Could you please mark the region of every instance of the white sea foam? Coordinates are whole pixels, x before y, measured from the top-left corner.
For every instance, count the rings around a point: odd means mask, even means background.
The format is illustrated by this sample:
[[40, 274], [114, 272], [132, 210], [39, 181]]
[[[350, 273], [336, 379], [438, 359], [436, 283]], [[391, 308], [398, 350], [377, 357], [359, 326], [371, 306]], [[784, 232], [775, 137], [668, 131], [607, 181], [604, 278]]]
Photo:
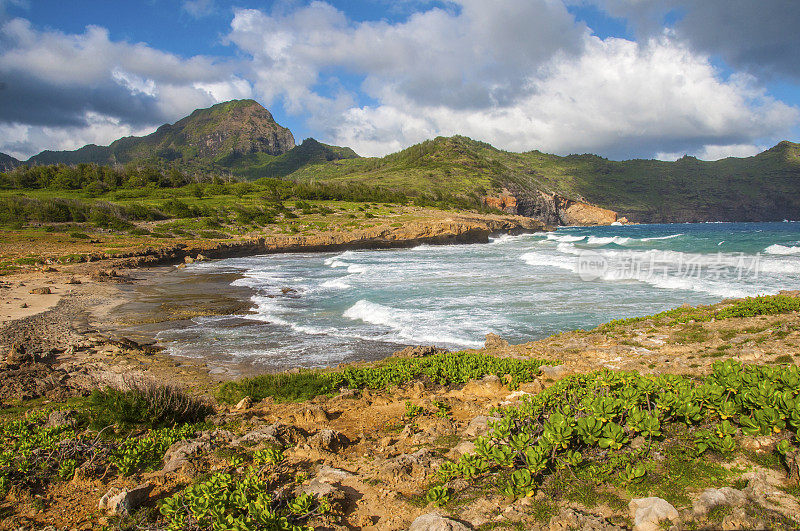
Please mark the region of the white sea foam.
[[282, 318], [278, 313], [283, 313], [283, 309], [277, 299], [263, 295], [253, 295], [250, 300], [254, 303], [255, 313], [243, 316], [244, 318], [271, 323], [277, 325], [288, 326], [289, 322]]
[[768, 254], [779, 255], [793, 255], [800, 254], [800, 247], [796, 246], [786, 246], [778, 244], [773, 244], [764, 249], [764, 252]]
[[609, 237], [605, 237], [589, 236], [586, 243], [592, 245], [605, 245], [613, 243], [619, 245], [625, 245], [631, 242], [633, 238], [617, 236]]
[[520, 258], [526, 263], [533, 266], [556, 267], [568, 270], [573, 272], [577, 271], [577, 257], [571, 257], [555, 255], [547, 253], [531, 252], [523, 254]]
[[684, 235], [683, 233], [679, 233], [677, 234], [659, 237], [649, 237], [641, 238], [640, 241], [666, 240], [676, 238]]
[[[433, 342], [446, 343], [472, 348], [480, 348], [483, 343], [454, 335], [443, 326], [448, 321], [444, 320], [431, 319], [431, 316], [422, 311], [400, 310], [362, 299], [343, 312], [343, 316], [353, 320], [359, 320], [366, 323], [390, 328], [394, 333], [393, 343], [407, 341], [421, 343], [429, 343]], [[438, 322], [438, 325], [430, 326], [430, 322]]]
[[578, 242], [584, 240], [587, 236], [573, 235], [560, 235], [552, 232], [547, 234], [546, 239], [559, 242]]
[[[748, 279], [757, 280], [762, 273], [773, 274], [800, 273], [800, 263], [789, 263], [784, 260], [759, 259], [754, 256], [743, 256], [720, 253], [710, 255], [674, 251], [652, 250], [641, 251], [631, 250], [598, 249], [590, 250], [580, 249], [570, 243], [560, 243], [557, 247], [557, 253], [535, 251], [523, 254], [520, 258], [529, 265], [559, 268], [579, 273], [581, 256], [586, 252], [604, 260], [607, 266], [603, 271], [592, 271], [591, 277], [596, 280], [608, 282], [639, 281], [661, 289], [692, 291], [722, 297], [741, 297], [777, 292], [779, 288], [762, 283], [757, 284], [747, 284]], [[712, 269], [723, 272], [727, 277], [710, 273]]]
[[490, 238], [490, 244], [502, 244], [513, 243], [530, 235], [526, 235], [528, 234], [518, 235], [503, 234], [496, 237]]
[[357, 255], [356, 253], [348, 250], [334, 256], [325, 259], [323, 263], [333, 267], [338, 267], [333, 265], [336, 262], [343, 260], [349, 259]]
[[353, 287], [340, 279], [332, 279], [324, 282], [320, 284], [321, 289], [322, 288], [340, 290], [345, 290], [350, 289]]

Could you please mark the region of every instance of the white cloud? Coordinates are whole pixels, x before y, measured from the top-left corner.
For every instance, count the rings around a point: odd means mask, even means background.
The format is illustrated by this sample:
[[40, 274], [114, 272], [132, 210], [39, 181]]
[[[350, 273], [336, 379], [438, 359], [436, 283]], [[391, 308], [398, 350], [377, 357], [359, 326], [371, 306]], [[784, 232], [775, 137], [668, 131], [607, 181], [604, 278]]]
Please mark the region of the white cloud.
[[797, 109], [769, 98], [746, 76], [738, 76], [723, 82], [705, 57], [698, 56], [665, 36], [642, 45], [627, 40], [586, 37], [584, 53], [573, 59], [558, 58], [532, 74], [528, 81], [532, 90], [528, 96], [510, 106], [463, 110], [439, 106], [425, 106], [397, 94], [387, 97], [380, 105], [349, 110], [334, 135], [335, 140], [366, 154], [381, 154], [435, 135], [465, 134], [505, 149], [520, 151], [535, 149], [558, 153], [597, 152], [623, 156], [627, 153], [654, 153], [665, 146], [685, 146], [699, 152], [699, 146], [709, 145], [705, 157], [725, 152], [723, 146], [739, 146], [735, 152], [742, 153], [744, 140], [787, 131], [800, 116]]
[[269, 103], [281, 97], [292, 110], [299, 112], [320, 93], [314, 88], [323, 76], [343, 73], [363, 77], [361, 89], [374, 98], [383, 98], [389, 93], [399, 93], [421, 103], [445, 105], [458, 108], [479, 108], [513, 101], [525, 92], [525, 77], [555, 54], [576, 53], [586, 29], [575, 21], [561, 2], [552, 0], [504, 0], [490, 4], [476, 0], [459, 0], [457, 9], [451, 11], [435, 8], [413, 14], [404, 22], [392, 24], [383, 21], [353, 23], [331, 5], [317, 1], [296, 10], [269, 14], [251, 9], [236, 10], [228, 40], [252, 56], [252, 70], [258, 94]]
[[[565, 3], [579, 0], [455, 0], [440, 8], [426, 4], [400, 22], [377, 21], [355, 22], [329, 4], [317, 0], [305, 5], [282, 1], [271, 11], [236, 9], [226, 41], [241, 53], [236, 60], [200, 56], [184, 58], [142, 44], [111, 40], [106, 29], [90, 25], [80, 35], [38, 30], [20, 18], [0, 24], [0, 76], [7, 84], [0, 102], [0, 126], [16, 132], [14, 138], [0, 136], [0, 150], [26, 154], [44, 148], [63, 149], [70, 140], [106, 143], [121, 134], [148, 129], [224, 99], [255, 97], [267, 106], [300, 115], [319, 140], [351, 146], [361, 154], [384, 154], [438, 135], [464, 134], [515, 151], [535, 149], [559, 153], [595, 152], [614, 158], [691, 153], [705, 158], [748, 153], [762, 143], [781, 139], [800, 118], [800, 110], [769, 97], [754, 75], [739, 73], [726, 77], [714, 68], [710, 59], [682, 39], [678, 30], [637, 41], [616, 38], [600, 39], [566, 10]], [[616, 9], [651, 8], [653, 0], [605, 0]], [[213, 8], [213, 3], [196, 1], [185, 9]], [[92, 116], [105, 118], [92, 126]]]
[[184, 58], [152, 48], [146, 44], [112, 40], [105, 28], [90, 26], [81, 34], [68, 34], [57, 31], [40, 31], [23, 19], [14, 19], [0, 25], [0, 77], [3, 81], [3, 96], [0, 100], [0, 126], [26, 125], [32, 128], [25, 138], [0, 136], [0, 152], [12, 151], [25, 157], [44, 149], [65, 149], [81, 142], [108, 143], [122, 135], [144, 130], [181, 118], [198, 108], [236, 97], [252, 97], [250, 82], [236, 74], [235, 64], [203, 56]]
[[215, 5], [214, 0], [184, 0], [181, 7], [184, 10], [192, 16], [196, 18], [201, 18], [213, 14], [215, 10]]
[[87, 144], [107, 145], [110, 141], [125, 136], [150, 134], [156, 127], [133, 127], [121, 122], [118, 118], [87, 112], [84, 117], [86, 126], [62, 127], [33, 127], [21, 124], [0, 123], [0, 136], [3, 140], [3, 152], [22, 160], [41, 150], [36, 146], [52, 146], [48, 149], [59, 150], [68, 150], [77, 149]]
[[750, 144], [732, 144], [730, 145], [707, 145], [702, 147], [702, 149], [689, 153], [681, 152], [665, 153], [667, 152], [660, 152], [655, 155], [655, 159], [666, 161], [674, 161], [686, 155], [690, 155], [702, 160], [711, 161], [719, 160], [730, 157], [735, 157], [739, 158], [750, 157], [766, 150], [769, 146]]
[[[700, 153], [704, 146], [736, 146], [786, 133], [798, 116], [798, 109], [769, 98], [751, 75], [736, 74], [724, 80], [706, 56], [695, 52], [669, 33], [639, 43], [619, 38], [599, 39], [569, 14], [561, 0], [504, 0], [503, 6], [474, 0], [459, 0], [455, 10], [432, 8], [414, 14], [402, 23], [352, 22], [331, 5], [319, 1], [293, 10], [266, 13], [256, 10], [238, 10], [227, 39], [252, 57], [250, 64], [256, 94], [269, 105], [281, 101], [289, 111], [310, 115], [310, 123], [328, 141], [351, 146], [361, 154], [381, 155], [437, 135], [465, 134], [510, 150], [540, 149], [557, 153], [594, 152], [619, 157], [685, 150]], [[330, 95], [322, 88], [330, 77], [342, 73], [361, 79], [358, 90]], [[347, 105], [359, 98], [359, 90], [376, 102], [368, 105]], [[708, 148], [708, 154], [723, 153], [722, 149]]]

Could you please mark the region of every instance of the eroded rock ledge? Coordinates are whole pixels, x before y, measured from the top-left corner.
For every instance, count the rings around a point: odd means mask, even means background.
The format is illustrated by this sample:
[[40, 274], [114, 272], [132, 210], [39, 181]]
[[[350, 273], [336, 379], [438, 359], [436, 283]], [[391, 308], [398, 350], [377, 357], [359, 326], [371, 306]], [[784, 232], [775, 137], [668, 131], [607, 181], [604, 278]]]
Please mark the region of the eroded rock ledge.
[[294, 235], [263, 237], [231, 242], [212, 242], [190, 245], [182, 244], [160, 249], [149, 249], [121, 257], [113, 267], [136, 267], [162, 265], [176, 263], [201, 255], [206, 258], [221, 258], [261, 254], [293, 252], [315, 252], [360, 249], [403, 248], [426, 244], [447, 244], [488, 243], [490, 237], [499, 234], [522, 234], [553, 229], [538, 220], [520, 216], [471, 215], [455, 214], [449, 218], [413, 222], [394, 227], [385, 225], [349, 232], [332, 232], [310, 235]]

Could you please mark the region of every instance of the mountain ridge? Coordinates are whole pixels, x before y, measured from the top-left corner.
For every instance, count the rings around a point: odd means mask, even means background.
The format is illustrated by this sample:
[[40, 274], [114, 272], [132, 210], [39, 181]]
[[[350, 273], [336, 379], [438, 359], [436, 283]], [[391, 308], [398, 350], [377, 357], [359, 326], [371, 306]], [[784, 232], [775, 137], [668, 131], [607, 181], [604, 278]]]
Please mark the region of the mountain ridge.
[[437, 137], [382, 157], [359, 157], [352, 149], [323, 144], [310, 137], [297, 146], [290, 130], [276, 123], [271, 113], [253, 100], [234, 100], [196, 111], [172, 124], [165, 124], [146, 137], [123, 137], [106, 146], [88, 145], [73, 151], [44, 151], [23, 162], [9, 156], [0, 156], [0, 171], [23, 164], [120, 164], [138, 162], [208, 174], [224, 173], [248, 180], [271, 178], [378, 186], [414, 195], [467, 197], [473, 204], [501, 205], [506, 212], [539, 218], [548, 223], [566, 223], [557, 206], [578, 203], [612, 210], [636, 222], [745, 221], [800, 219], [800, 144], [783, 141], [755, 156], [705, 161], [686, 155], [673, 162], [649, 159], [611, 160], [592, 154], [551, 155], [537, 150], [510, 152], [464, 136]]

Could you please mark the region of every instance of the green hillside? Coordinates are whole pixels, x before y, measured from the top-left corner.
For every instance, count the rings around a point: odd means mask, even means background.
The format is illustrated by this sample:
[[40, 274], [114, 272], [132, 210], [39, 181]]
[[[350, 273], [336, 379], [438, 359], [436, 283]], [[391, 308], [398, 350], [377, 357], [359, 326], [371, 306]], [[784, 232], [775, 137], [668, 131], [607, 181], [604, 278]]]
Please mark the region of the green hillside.
[[[162, 175], [177, 171], [192, 178], [218, 176], [248, 180], [264, 178], [286, 178], [300, 182], [366, 185], [434, 201], [445, 198], [453, 204], [479, 205], [484, 196], [510, 192], [516, 199], [516, 213], [545, 219], [553, 209], [554, 202], [541, 194], [598, 205], [640, 222], [800, 220], [800, 145], [785, 141], [757, 156], [706, 162], [688, 156], [674, 162], [651, 160], [612, 161], [592, 154], [559, 156], [536, 151], [513, 153], [461, 136], [435, 138], [381, 158], [360, 158], [352, 149], [327, 145], [310, 138], [297, 147], [290, 131], [276, 123], [269, 111], [253, 100], [237, 100], [194, 111], [191, 115], [146, 136], [121, 138], [107, 146], [89, 145], [75, 151], [45, 151], [22, 163], [10, 157], [0, 159], [1, 171], [9, 171], [15, 165], [93, 164], [150, 167]], [[24, 171], [10, 180], [23, 182], [29, 177]], [[547, 222], [560, 222], [556, 217]]]
[[235, 153], [218, 162], [222, 165], [229, 167], [234, 175], [250, 180], [266, 177], [283, 177], [297, 171], [306, 166], [345, 159], [353, 159], [359, 157], [351, 148], [327, 145], [319, 142], [312, 138], [308, 138], [301, 144], [281, 155], [273, 157], [260, 154], [243, 155]]
[[359, 182], [402, 189], [408, 193], [442, 190], [447, 193], [468, 196], [510, 190], [524, 204], [535, 199], [538, 191], [584, 201], [617, 211], [633, 220], [642, 222], [729, 221], [800, 219], [800, 145], [785, 141], [755, 157], [731, 158], [709, 162], [686, 156], [675, 162], [651, 160], [612, 161], [595, 155], [556, 156], [539, 152], [511, 153], [465, 137], [456, 136], [448, 138], [439, 137], [381, 158], [365, 158], [308, 166], [290, 175], [291, 179], [342, 182]]

